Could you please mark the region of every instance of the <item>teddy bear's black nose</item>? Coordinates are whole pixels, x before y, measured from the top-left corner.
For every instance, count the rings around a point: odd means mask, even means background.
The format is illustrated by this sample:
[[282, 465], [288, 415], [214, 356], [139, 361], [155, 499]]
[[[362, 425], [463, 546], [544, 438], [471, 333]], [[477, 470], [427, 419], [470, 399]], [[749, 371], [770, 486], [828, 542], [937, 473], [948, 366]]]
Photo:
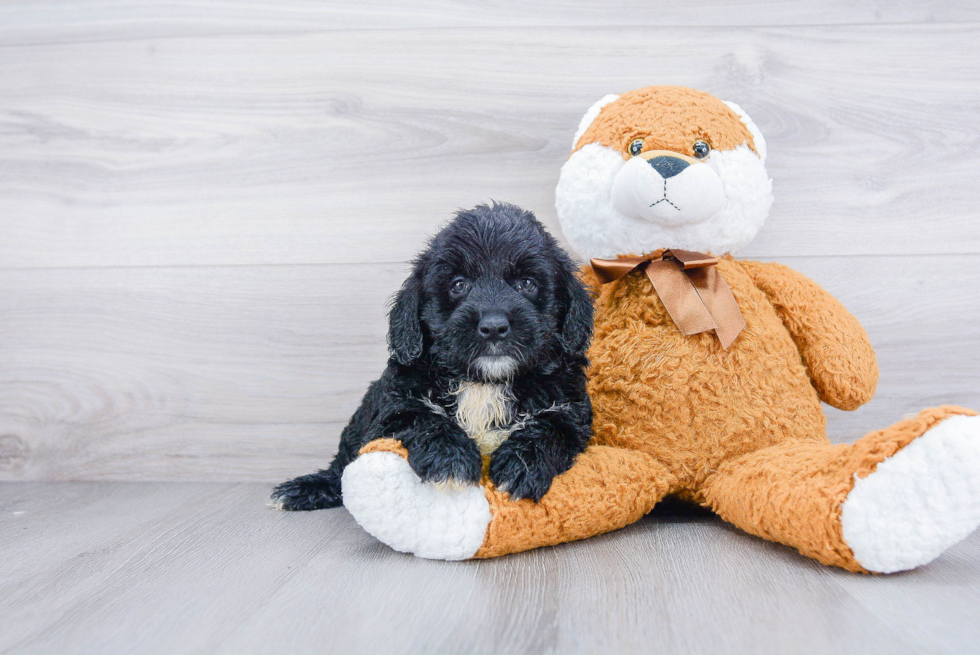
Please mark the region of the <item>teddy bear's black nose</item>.
[[682, 159], [665, 155], [652, 158], [647, 162], [665, 179], [675, 176], [687, 168], [690, 164]]
[[494, 341], [506, 338], [510, 330], [509, 322], [507, 318], [504, 314], [494, 312], [481, 317], [478, 328], [480, 335], [485, 339], [489, 341]]

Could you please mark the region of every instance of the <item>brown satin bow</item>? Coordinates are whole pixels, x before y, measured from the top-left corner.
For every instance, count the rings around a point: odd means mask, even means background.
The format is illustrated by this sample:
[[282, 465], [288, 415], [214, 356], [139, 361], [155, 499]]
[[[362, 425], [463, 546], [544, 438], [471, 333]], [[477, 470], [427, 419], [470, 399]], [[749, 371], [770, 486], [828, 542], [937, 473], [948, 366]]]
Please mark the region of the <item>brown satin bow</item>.
[[745, 326], [745, 321], [728, 285], [715, 268], [719, 258], [703, 253], [680, 250], [665, 250], [662, 254], [645, 256], [621, 255], [615, 260], [591, 259], [591, 265], [601, 283], [607, 284], [623, 277], [633, 270], [642, 267], [673, 321], [685, 336], [714, 330], [724, 350], [733, 342]]

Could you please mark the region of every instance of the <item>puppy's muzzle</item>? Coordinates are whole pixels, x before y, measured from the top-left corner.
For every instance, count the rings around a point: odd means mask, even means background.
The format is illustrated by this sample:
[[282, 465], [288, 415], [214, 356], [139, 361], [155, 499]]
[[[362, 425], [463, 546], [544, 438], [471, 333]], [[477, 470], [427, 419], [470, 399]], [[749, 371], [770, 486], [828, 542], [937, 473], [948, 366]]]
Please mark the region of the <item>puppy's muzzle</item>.
[[669, 227], [698, 223], [710, 218], [724, 208], [726, 200], [721, 179], [714, 170], [703, 162], [682, 154], [665, 150], [655, 150], [633, 157], [624, 164], [614, 180], [611, 194], [614, 207], [625, 216], [649, 221]]

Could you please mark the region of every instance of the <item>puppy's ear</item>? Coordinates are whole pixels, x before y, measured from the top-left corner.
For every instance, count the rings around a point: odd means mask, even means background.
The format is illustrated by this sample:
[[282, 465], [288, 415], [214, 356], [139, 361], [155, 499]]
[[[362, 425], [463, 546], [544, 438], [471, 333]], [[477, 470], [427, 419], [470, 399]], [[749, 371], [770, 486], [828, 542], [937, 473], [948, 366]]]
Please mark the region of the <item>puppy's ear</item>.
[[561, 341], [563, 349], [569, 354], [583, 355], [589, 346], [593, 330], [594, 304], [592, 295], [579, 277], [576, 267], [563, 252], [557, 261], [559, 273], [558, 279], [560, 299], [564, 307], [564, 314], [561, 327]]
[[420, 320], [421, 289], [422, 285], [417, 270], [407, 279], [395, 297], [389, 312], [389, 326], [388, 337], [389, 351], [399, 364], [408, 365], [415, 361], [422, 354], [423, 346], [423, 338]]

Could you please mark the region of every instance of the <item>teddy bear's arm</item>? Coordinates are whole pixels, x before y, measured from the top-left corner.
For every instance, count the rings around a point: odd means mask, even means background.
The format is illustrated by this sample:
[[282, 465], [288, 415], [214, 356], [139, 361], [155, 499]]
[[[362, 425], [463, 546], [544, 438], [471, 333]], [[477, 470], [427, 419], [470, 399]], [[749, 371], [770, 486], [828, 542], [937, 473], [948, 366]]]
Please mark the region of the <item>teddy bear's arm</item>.
[[835, 298], [814, 282], [803, 275], [783, 265], [743, 260], [742, 265], [752, 278], [758, 288], [765, 293], [793, 338], [821, 400], [839, 409], [854, 410], [870, 400], [874, 393], [878, 377], [876, 358], [866, 332], [854, 316]]

